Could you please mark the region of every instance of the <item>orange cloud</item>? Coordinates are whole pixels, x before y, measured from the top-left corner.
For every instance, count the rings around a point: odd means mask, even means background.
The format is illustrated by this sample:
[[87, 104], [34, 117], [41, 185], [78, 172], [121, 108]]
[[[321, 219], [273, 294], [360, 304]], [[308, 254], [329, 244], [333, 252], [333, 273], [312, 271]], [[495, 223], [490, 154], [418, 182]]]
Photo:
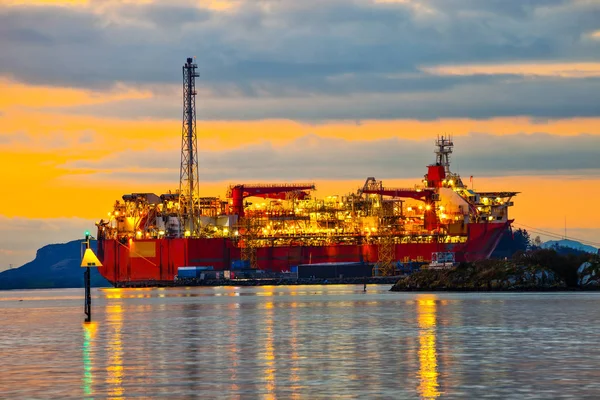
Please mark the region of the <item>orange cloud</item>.
[[[88, 0], [0, 0], [0, 6], [58, 6], [62, 7], [81, 6], [93, 7], [99, 9], [103, 9], [111, 5], [121, 6], [124, 4], [146, 4], [155, 3], [157, 0], [103, 0], [99, 2], [95, 2]], [[233, 9], [239, 6], [242, 2], [242, 0], [201, 0], [198, 5], [204, 8], [221, 11], [225, 11]]]
[[588, 35], [591, 39], [597, 40], [600, 40], [600, 30], [592, 32]]
[[49, 6], [68, 6], [85, 5], [89, 4], [89, 0], [0, 0], [0, 5], [15, 6], [21, 5], [34, 6], [38, 5]]
[[4, 78], [0, 78], [0, 87], [2, 90], [0, 98], [0, 106], [7, 109], [21, 107], [57, 107], [99, 104], [129, 99], [143, 99], [152, 97], [151, 91], [141, 91], [122, 85], [118, 85], [109, 91], [95, 91], [71, 88], [27, 85]]
[[[65, 149], [75, 155], [82, 151], [87, 152], [85, 146], [79, 144], [83, 135], [94, 135], [93, 150], [102, 153], [126, 148], [137, 149], [176, 149], [180, 144], [181, 123], [179, 119], [129, 119], [107, 118], [65, 113], [72, 106], [90, 105], [100, 110], [106, 105], [115, 104], [123, 100], [139, 100], [142, 108], [145, 100], [162, 95], [155, 94], [154, 90], [164, 93], [169, 88], [135, 88], [119, 85], [109, 91], [95, 91], [79, 89], [27, 85], [0, 78], [0, 149], [8, 147], [2, 140], [3, 135], [25, 135], [31, 140], [21, 140], [10, 145], [11, 150], [40, 152], [56, 150], [53, 146], [48, 146], [48, 140], [61, 136], [68, 145]], [[222, 150], [270, 141], [275, 146], [282, 146], [300, 137], [312, 134], [327, 138], [341, 138], [349, 140], [377, 140], [391, 138], [418, 139], [431, 139], [440, 134], [451, 134], [457, 137], [474, 132], [487, 133], [495, 135], [528, 134], [542, 132], [554, 135], [571, 136], [583, 133], [599, 134], [600, 118], [580, 118], [537, 121], [527, 117], [503, 117], [488, 119], [449, 118], [429, 121], [409, 120], [326, 121], [315, 124], [279, 119], [248, 121], [198, 121], [199, 145], [206, 150]], [[57, 107], [63, 108], [59, 113]]]
[[447, 65], [424, 67], [420, 68], [422, 71], [436, 75], [456, 75], [460, 76], [479, 75], [500, 75], [505, 74], [538, 77], [579, 78], [600, 77], [600, 63], [588, 62], [581, 63], [518, 63], [496, 64], [477, 64], [455, 65]]
[[[287, 120], [235, 121], [198, 121], [199, 145], [206, 150], [221, 150], [265, 142], [270, 142], [277, 146], [282, 146], [300, 137], [310, 134], [328, 138], [341, 138], [349, 140], [377, 140], [391, 138], [418, 139], [432, 139], [441, 134], [451, 134], [457, 137], [476, 132], [504, 135], [523, 133], [529, 134], [543, 132], [555, 135], [572, 136], [583, 133], [599, 134], [600, 118], [580, 118], [537, 122], [525, 117], [510, 117], [485, 120], [455, 119], [444, 119], [432, 121], [402, 120], [383, 121], [369, 120], [357, 122], [351, 121], [339, 121], [310, 124]], [[4, 134], [24, 132], [34, 137], [51, 137], [59, 133], [77, 141], [82, 132], [97, 132], [94, 150], [103, 152], [126, 148], [137, 149], [155, 148], [166, 149], [178, 148], [180, 144], [181, 122], [177, 120], [125, 120], [25, 111], [18, 110], [0, 116]], [[20, 151], [43, 151], [47, 146], [37, 148], [30, 143], [21, 143]], [[16, 143], [12, 148], [18, 148]]]
[[[68, 161], [101, 159], [113, 153], [125, 151], [179, 149], [182, 123], [178, 120], [128, 120], [59, 113], [53, 109], [58, 105], [67, 107], [83, 104], [103, 105], [126, 98], [144, 99], [153, 96], [152, 91], [122, 87], [106, 92], [96, 92], [77, 89], [28, 86], [4, 79], [0, 96], [0, 167], [3, 179], [2, 192], [4, 200], [2, 214], [32, 218], [69, 217], [102, 218], [116, 199], [125, 193], [149, 191], [159, 193], [178, 188], [177, 174], [173, 174], [173, 182], [114, 182], [103, 184], [86, 179], [86, 169], [70, 170], [63, 166]], [[199, 145], [203, 150], [218, 151], [269, 141], [275, 146], [283, 146], [301, 137], [312, 134], [327, 138], [342, 138], [348, 140], [377, 140], [396, 137], [408, 139], [432, 139], [439, 134], [452, 134], [458, 137], [474, 132], [481, 132], [510, 138], [511, 134], [545, 132], [553, 135], [572, 136], [584, 133], [599, 135], [600, 118], [584, 118], [538, 121], [525, 117], [508, 117], [483, 120], [459, 119], [445, 119], [429, 121], [405, 120], [326, 121], [317, 125], [287, 120], [237, 121], [198, 121]], [[590, 228], [600, 226], [599, 214], [590, 209], [589, 199], [600, 197], [600, 179], [528, 176], [514, 177], [476, 178], [476, 188], [488, 190], [514, 190], [524, 192], [516, 198], [512, 215], [522, 222], [534, 226], [562, 226], [565, 214], [573, 227]], [[357, 189], [363, 181], [317, 181], [318, 197], [332, 194], [344, 194]], [[201, 183], [202, 196], [223, 195], [228, 182]], [[413, 185], [419, 177], [410, 180], [385, 182], [391, 185]], [[164, 167], [177, 169], [178, 165]]]

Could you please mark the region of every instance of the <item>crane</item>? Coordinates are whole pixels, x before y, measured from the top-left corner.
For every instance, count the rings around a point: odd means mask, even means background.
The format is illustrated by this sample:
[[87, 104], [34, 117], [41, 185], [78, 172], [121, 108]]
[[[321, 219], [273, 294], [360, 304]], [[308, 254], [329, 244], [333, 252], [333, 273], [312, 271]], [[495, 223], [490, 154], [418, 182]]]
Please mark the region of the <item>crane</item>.
[[409, 188], [387, 188], [382, 186], [381, 181], [376, 181], [375, 178], [368, 178], [360, 192], [366, 194], [374, 194], [382, 196], [389, 196], [397, 198], [409, 198], [425, 202], [426, 204], [426, 208], [424, 214], [424, 225], [425, 229], [432, 230], [436, 228], [438, 223], [435, 207], [435, 201], [439, 200], [439, 195], [434, 188], [411, 189]]
[[315, 190], [315, 184], [237, 184], [229, 187], [227, 194], [227, 198], [232, 200], [232, 212], [240, 217], [244, 217], [243, 199], [247, 197], [257, 197], [275, 199], [286, 199], [289, 194], [295, 192], [299, 200], [305, 198], [309, 195], [304, 191], [309, 190]]

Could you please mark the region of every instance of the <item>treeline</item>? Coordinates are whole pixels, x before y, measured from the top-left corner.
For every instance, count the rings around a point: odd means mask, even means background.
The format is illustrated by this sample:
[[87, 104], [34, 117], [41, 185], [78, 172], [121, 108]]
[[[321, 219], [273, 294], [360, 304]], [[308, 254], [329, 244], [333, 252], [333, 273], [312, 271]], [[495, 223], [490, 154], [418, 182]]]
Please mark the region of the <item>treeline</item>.
[[[509, 258], [513, 258], [514, 255], [520, 252], [533, 251], [541, 249], [542, 242], [539, 235], [532, 239], [528, 231], [524, 229], [511, 230], [507, 229], [503, 234], [499, 243], [494, 252], [492, 253], [491, 258], [500, 259]], [[567, 247], [554, 247], [555, 252], [561, 255], [589, 255], [589, 253], [578, 249]]]
[[569, 287], [576, 287], [578, 284], [578, 277], [577, 272], [579, 268], [584, 262], [589, 261], [595, 263], [600, 262], [599, 257], [595, 255], [577, 249], [566, 247], [558, 247], [551, 249], [542, 249], [539, 236], [532, 240], [530, 234], [524, 229], [518, 229], [511, 232], [510, 230], [505, 231], [496, 249], [492, 255], [492, 258], [501, 259], [507, 258], [512, 260], [518, 264], [528, 266], [539, 266], [552, 270], [558, 277], [562, 278]]
[[578, 287], [578, 275], [577, 271], [582, 264], [588, 261], [598, 263], [599, 261], [597, 255], [581, 252], [578, 254], [560, 254], [553, 249], [545, 249], [535, 248], [537, 249], [526, 251], [519, 251], [512, 256], [513, 261], [520, 265], [531, 266], [539, 266], [553, 271], [558, 277], [562, 278], [568, 287]]

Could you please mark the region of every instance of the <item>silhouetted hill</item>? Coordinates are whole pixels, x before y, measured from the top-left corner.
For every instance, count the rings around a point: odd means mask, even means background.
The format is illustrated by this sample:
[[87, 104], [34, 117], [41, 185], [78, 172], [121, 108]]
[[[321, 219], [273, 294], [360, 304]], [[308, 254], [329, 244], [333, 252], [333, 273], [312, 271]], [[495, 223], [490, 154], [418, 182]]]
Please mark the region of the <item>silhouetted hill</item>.
[[[80, 267], [81, 259], [81, 239], [67, 243], [47, 245], [39, 249], [34, 260], [18, 268], [5, 271], [0, 273], [0, 289], [21, 289], [56, 288], [69, 288], [84, 287], [83, 276], [84, 269]], [[91, 284], [96, 287], [111, 286], [109, 282], [100, 275], [96, 269], [92, 267]], [[96, 251], [96, 242], [92, 242], [92, 248]]]
[[577, 250], [588, 253], [596, 254], [598, 253], [598, 249], [592, 246], [582, 244], [580, 242], [568, 239], [563, 239], [561, 240], [557, 240], [544, 242], [541, 247], [547, 249], [568, 248]]

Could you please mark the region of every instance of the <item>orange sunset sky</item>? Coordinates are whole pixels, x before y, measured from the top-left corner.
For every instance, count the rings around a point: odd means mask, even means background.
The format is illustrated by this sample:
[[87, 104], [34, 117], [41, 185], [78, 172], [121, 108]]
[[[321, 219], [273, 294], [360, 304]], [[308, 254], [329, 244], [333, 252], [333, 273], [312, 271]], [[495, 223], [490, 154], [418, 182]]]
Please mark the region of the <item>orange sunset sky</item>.
[[178, 187], [181, 125], [181, 67], [187, 56], [196, 56], [200, 74], [197, 99], [201, 186], [201, 196], [224, 195], [227, 184], [246, 182], [316, 182], [318, 196], [354, 191], [370, 175], [390, 185], [415, 184], [434, 160], [433, 141], [438, 134], [453, 134], [455, 145], [452, 166], [467, 182], [473, 174], [475, 189], [520, 191], [511, 210], [518, 227], [563, 234], [566, 219], [568, 236], [598, 247], [600, 243], [600, 1], [590, 0], [555, 1], [387, 0], [316, 0], [114, 1], [110, 0], [38, 1], [0, 0], [0, 169], [2, 173], [0, 221], [0, 270], [28, 262], [42, 245], [76, 239], [109, 211], [115, 199], [128, 192], [164, 192]]

